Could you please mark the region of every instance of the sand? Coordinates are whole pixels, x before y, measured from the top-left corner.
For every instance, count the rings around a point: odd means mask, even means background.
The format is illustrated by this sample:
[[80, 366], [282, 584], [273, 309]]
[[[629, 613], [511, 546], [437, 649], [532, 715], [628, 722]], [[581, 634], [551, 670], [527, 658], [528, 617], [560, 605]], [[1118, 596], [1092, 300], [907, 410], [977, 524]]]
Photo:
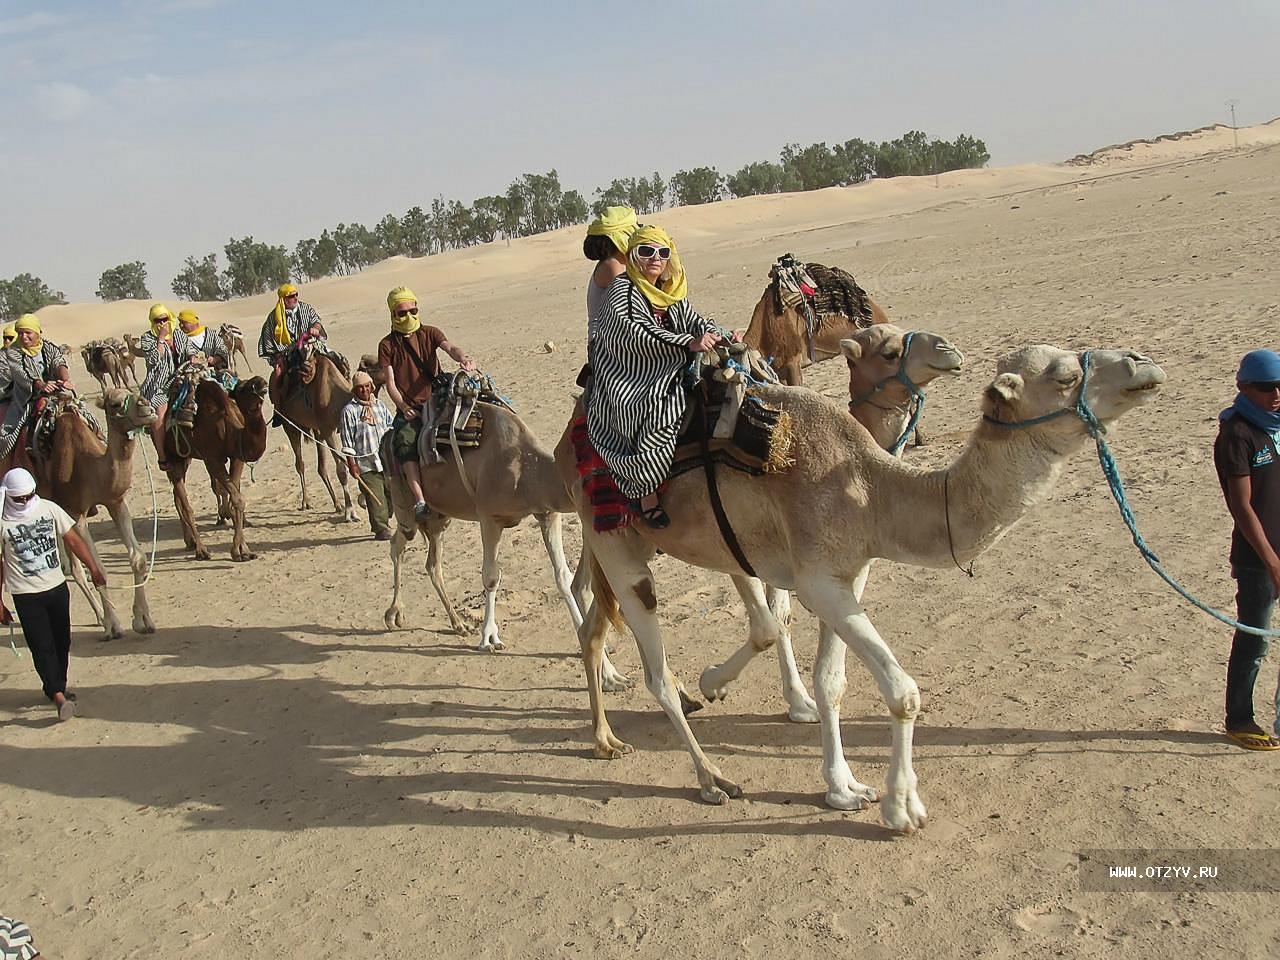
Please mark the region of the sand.
[[[914, 760], [932, 822], [921, 835], [898, 839], [881, 827], [876, 809], [846, 814], [823, 807], [818, 728], [786, 722], [771, 654], [693, 722], [703, 746], [746, 795], [720, 808], [700, 804], [688, 757], [643, 686], [608, 698], [614, 726], [639, 752], [618, 762], [592, 761], [580, 662], [532, 520], [508, 532], [498, 610], [506, 653], [475, 654], [481, 599], [478, 528], [456, 522], [447, 535], [446, 586], [473, 626], [466, 637], [452, 634], [411, 547], [407, 629], [382, 628], [390, 581], [386, 547], [327, 509], [302, 514], [285, 438], [277, 432], [246, 490], [258, 561], [230, 563], [228, 532], [211, 529], [212, 498], [200, 480], [191, 487], [214, 560], [199, 564], [184, 551], [168, 490], [161, 489], [157, 567], [149, 592], [159, 633], [101, 644], [85, 603], [76, 597], [72, 678], [81, 716], [56, 725], [28, 660], [0, 652], [0, 844], [6, 852], [0, 911], [26, 920], [51, 957], [168, 957], [951, 956], [1274, 956], [1280, 939], [1274, 893], [1092, 893], [1081, 890], [1077, 852], [1092, 848], [1275, 848], [1277, 756], [1235, 749], [1219, 732], [1229, 631], [1179, 600], [1141, 564], [1088, 451], [1074, 457], [1053, 494], [977, 564], [976, 576], [881, 563], [871, 577], [867, 609], [924, 695]], [[1136, 348], [1161, 362], [1170, 379], [1160, 397], [1127, 416], [1113, 441], [1143, 533], [1169, 567], [1213, 605], [1232, 606], [1226, 560], [1230, 526], [1213, 474], [1210, 446], [1242, 352], [1275, 342], [1280, 306], [1275, 211], [1280, 208], [1280, 123], [1241, 131], [1238, 152], [1227, 128], [1101, 152], [1086, 165], [991, 169], [664, 212], [658, 219], [680, 239], [695, 305], [723, 322], [744, 326], [774, 257], [784, 252], [849, 268], [899, 324], [943, 333], [967, 353], [964, 374], [933, 386], [925, 420], [933, 442], [906, 455], [917, 464], [941, 464], [958, 453], [998, 357], [1023, 343]], [[584, 351], [583, 262], [578, 229], [421, 260], [398, 260], [303, 288], [349, 356], [372, 350], [385, 325], [384, 293], [398, 283], [416, 287], [430, 316], [502, 383], [533, 430], [550, 445], [564, 424]], [[741, 608], [726, 578], [661, 557], [655, 565], [669, 657], [687, 683], [742, 642]], [[882, 784], [888, 757], [888, 716], [865, 670], [852, 661], [844, 711], [846, 752], [861, 780]], [[52, 307], [41, 314], [58, 343], [144, 328], [145, 304]], [[271, 298], [202, 306], [204, 319], [257, 331]], [[809, 370], [811, 387], [839, 400], [847, 375], [836, 361]], [[140, 536], [151, 534], [148, 480], [139, 463], [131, 499]], [[121, 549], [100, 520], [95, 525], [113, 584], [127, 582]], [[794, 631], [802, 672], [811, 667], [816, 624], [800, 609]], [[1258, 680], [1259, 718], [1270, 724], [1275, 658]], [[618, 665], [639, 677], [634, 644], [618, 639]], [[566, 519], [568, 551], [577, 556], [579, 522]]]

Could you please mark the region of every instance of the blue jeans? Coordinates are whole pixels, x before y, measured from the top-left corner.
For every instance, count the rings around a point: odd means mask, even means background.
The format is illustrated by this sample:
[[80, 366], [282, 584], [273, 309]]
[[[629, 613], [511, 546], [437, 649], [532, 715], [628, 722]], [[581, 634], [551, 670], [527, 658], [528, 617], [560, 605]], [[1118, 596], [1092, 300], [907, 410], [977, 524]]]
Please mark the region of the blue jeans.
[[[1254, 723], [1253, 692], [1260, 666], [1268, 650], [1268, 638], [1245, 633], [1237, 630], [1234, 635], [1228, 664], [1226, 686], [1226, 729], [1237, 729]], [[1271, 616], [1277, 597], [1276, 590], [1266, 570], [1238, 567], [1231, 571], [1237, 582], [1236, 610], [1238, 622], [1265, 629], [1269, 628]]]

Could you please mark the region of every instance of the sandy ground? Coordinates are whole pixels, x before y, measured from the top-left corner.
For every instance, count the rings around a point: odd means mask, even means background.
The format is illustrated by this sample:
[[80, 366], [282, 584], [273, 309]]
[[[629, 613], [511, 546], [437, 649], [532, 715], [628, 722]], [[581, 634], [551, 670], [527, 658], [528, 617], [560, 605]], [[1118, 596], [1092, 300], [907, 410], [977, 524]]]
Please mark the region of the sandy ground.
[[[1280, 937], [1274, 893], [1084, 893], [1076, 853], [1087, 848], [1275, 848], [1277, 755], [1241, 752], [1219, 733], [1229, 631], [1181, 602], [1145, 569], [1087, 451], [1073, 460], [1053, 495], [977, 564], [977, 577], [881, 563], [872, 575], [867, 608], [924, 694], [915, 764], [932, 821], [923, 835], [897, 839], [880, 826], [877, 809], [846, 814], [823, 807], [817, 728], [786, 722], [771, 654], [749, 671], [730, 698], [696, 714], [695, 734], [746, 796], [721, 808], [701, 805], [687, 755], [643, 686], [609, 698], [614, 728], [639, 751], [619, 762], [592, 761], [577, 646], [532, 520], [507, 534], [499, 612], [506, 653], [474, 654], [475, 635], [453, 635], [411, 548], [407, 630], [383, 630], [389, 575], [386, 547], [326, 509], [303, 515], [285, 439], [278, 432], [247, 490], [257, 561], [233, 565], [204, 484], [192, 484], [214, 560], [198, 564], [184, 551], [168, 490], [161, 489], [157, 569], [149, 593], [159, 633], [102, 644], [79, 597], [72, 674], [82, 717], [56, 725], [28, 660], [0, 652], [1, 912], [26, 919], [51, 957], [464, 956], [1129, 956], [1275, 956]], [[1230, 529], [1209, 454], [1239, 355], [1276, 342], [1280, 123], [1242, 132], [1238, 153], [1223, 129], [1096, 156], [1088, 166], [996, 169], [674, 211], [658, 217], [681, 240], [695, 305], [724, 322], [745, 325], [773, 257], [784, 252], [849, 268], [901, 325], [944, 333], [967, 353], [963, 376], [934, 385], [925, 419], [933, 442], [906, 455], [925, 465], [956, 455], [999, 356], [1024, 343], [1137, 348], [1162, 363], [1170, 379], [1160, 398], [1127, 416], [1113, 443], [1144, 533], [1169, 567], [1215, 606], [1232, 604], [1226, 557]], [[529, 425], [550, 445], [564, 424], [583, 351], [583, 262], [577, 230], [418, 261], [399, 260], [303, 289], [349, 355], [371, 350], [385, 326], [384, 292], [400, 281], [415, 285], [432, 318], [504, 385]], [[663, 558], [655, 564], [670, 658], [687, 683], [742, 642], [741, 608], [727, 579]], [[849, 761], [864, 782], [882, 783], [889, 751], [887, 714], [865, 670], [851, 662], [844, 730]], [[59, 343], [144, 327], [144, 304], [53, 307], [41, 315]], [[447, 589], [475, 625], [480, 614], [479, 529], [457, 522], [447, 535]], [[264, 298], [205, 307], [205, 319], [257, 330], [270, 302]], [[811, 387], [839, 399], [847, 374], [834, 362], [809, 370]], [[150, 492], [139, 462], [132, 499], [139, 535], [150, 534]], [[127, 579], [119, 545], [102, 522], [95, 525], [114, 583]], [[811, 664], [816, 624], [802, 609], [794, 630], [804, 672]], [[1270, 724], [1275, 658], [1258, 681], [1259, 718]], [[619, 640], [618, 664], [638, 677], [634, 644]], [[568, 552], [577, 555], [578, 521], [566, 519]]]

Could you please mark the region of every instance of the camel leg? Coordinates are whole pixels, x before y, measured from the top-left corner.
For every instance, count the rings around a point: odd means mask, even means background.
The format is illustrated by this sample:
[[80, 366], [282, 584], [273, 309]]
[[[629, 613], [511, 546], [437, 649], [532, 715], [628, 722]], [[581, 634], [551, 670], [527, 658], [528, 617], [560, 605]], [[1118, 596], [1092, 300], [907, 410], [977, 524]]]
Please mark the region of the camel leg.
[[[245, 461], [234, 459], [230, 462], [229, 476], [236, 489], [243, 496], [243, 488], [242, 479], [246, 465]], [[245, 530], [254, 526], [247, 514], [247, 500], [242, 513], [242, 524]], [[230, 515], [230, 504], [228, 504], [228, 515]]]
[[[351, 481], [344, 457], [335, 456], [337, 479], [343, 493], [343, 505], [344, 521], [349, 522], [363, 522], [353, 500], [351, 490], [353, 486], [359, 491], [359, 486]], [[336, 430], [325, 440], [334, 449], [340, 449], [339, 438]], [[335, 509], [338, 509], [335, 497]], [[330, 488], [331, 496], [334, 491]]]
[[731, 576], [733, 583], [744, 603], [749, 621], [749, 637], [747, 642], [722, 664], [707, 668], [700, 677], [699, 686], [707, 700], [724, 699], [731, 684], [758, 654], [777, 644], [783, 696], [789, 706], [788, 717], [795, 722], [813, 723], [819, 720], [817, 705], [806, 690], [798, 672], [790, 637], [790, 605], [788, 592], [769, 587], [757, 579], [740, 576]]
[[329, 453], [324, 441], [329, 440], [318, 435], [313, 435], [316, 449], [316, 466], [317, 472], [326, 490], [331, 498], [335, 512], [340, 510], [336, 493], [333, 483], [328, 471], [328, 465]]
[[[104, 640], [118, 639], [125, 635], [113, 605], [110, 600], [105, 587], [99, 586], [97, 590], [102, 608], [102, 620], [104, 631]], [[81, 519], [76, 525], [76, 529], [88, 548], [96, 564], [101, 568], [101, 561], [96, 544], [90, 532], [87, 520]]]
[[553, 574], [557, 589], [568, 609], [575, 631], [582, 626], [583, 618], [571, 588], [572, 576], [569, 571], [563, 549], [561, 517], [559, 513], [539, 514], [537, 518], [540, 526], [546, 550], [551, 561]]
[[174, 503], [179, 516], [184, 538], [184, 542], [187, 547], [195, 550], [195, 558], [199, 560], [207, 560], [212, 557], [200, 537], [185, 487], [186, 476], [190, 461], [182, 461], [170, 466], [169, 474], [173, 487]]
[[144, 585], [147, 573], [147, 558], [137, 539], [133, 529], [131, 513], [126, 502], [122, 499], [118, 503], [106, 505], [119, 536], [126, 549], [133, 575], [134, 595], [132, 610], [132, 627], [135, 633], [144, 634], [154, 633], [156, 628], [150, 612]]
[[[920, 693], [914, 680], [904, 671], [855, 598], [851, 586], [817, 575], [798, 577], [800, 600], [823, 622], [822, 639], [826, 639], [832, 631], [861, 659], [873, 676], [889, 708], [892, 721], [892, 745], [888, 781], [881, 803], [881, 817], [890, 829], [907, 834], [925, 826], [928, 814], [917, 793], [917, 778], [912, 767], [913, 729], [920, 707]], [[859, 784], [848, 774], [839, 731], [839, 705], [844, 687], [843, 647], [829, 640], [821, 644], [815, 668], [815, 686], [822, 715], [824, 758], [824, 774], [829, 785], [828, 801], [857, 801]]]
[[[428, 545], [428, 553], [426, 568], [431, 581], [450, 621], [451, 626], [455, 633], [462, 635], [467, 632], [464, 624], [450, 600], [444, 585], [441, 562], [442, 552], [441, 548], [443, 534], [448, 525], [449, 519], [441, 514], [432, 514], [428, 519], [420, 523], [419, 527], [423, 532]], [[407, 509], [411, 517], [413, 512], [411, 504]]]
[[403, 556], [407, 545], [407, 539], [402, 525], [397, 523], [390, 544], [390, 552], [392, 567], [392, 584], [393, 590], [391, 603], [384, 615], [384, 624], [388, 630], [402, 628], [405, 624], [401, 599], [401, 572]]
[[658, 702], [688, 749], [699, 781], [701, 798], [707, 803], [721, 804], [732, 798], [741, 796], [741, 789], [723, 775], [704, 753], [693, 734], [683, 711], [677, 684], [668, 666], [658, 624], [655, 585], [647, 560], [653, 551], [633, 533], [612, 534], [606, 537], [584, 529], [584, 535], [592, 538], [591, 549], [627, 623], [635, 637], [642, 661], [647, 688]]
[[241, 562], [255, 559], [256, 555], [248, 548], [244, 535], [244, 501], [237, 484], [233, 482], [225, 461], [210, 462], [206, 460], [206, 465], [214, 481], [216, 494], [220, 503], [225, 499], [231, 510], [233, 533], [231, 552], [231, 560]]
[[95, 590], [91, 590], [85, 569], [78, 559], [72, 555], [68, 557], [72, 577], [93, 611], [94, 616], [99, 626], [104, 625], [104, 617]]
[[[592, 561], [589, 544], [584, 536], [579, 560], [570, 588], [579, 611], [585, 614], [596, 601], [591, 587]], [[608, 624], [606, 619], [605, 633], [602, 637], [600, 657], [600, 674], [601, 688], [606, 692], [614, 692], [630, 689], [634, 682], [617, 669], [610, 660], [608, 646], [603, 637], [607, 636]]]
[[601, 607], [602, 598], [598, 595], [587, 610], [583, 624], [579, 627], [578, 632], [587, 682], [593, 729], [593, 756], [598, 759], [617, 759], [628, 753], [633, 752], [634, 748], [616, 737], [611, 728], [603, 705], [602, 690], [602, 670], [605, 641], [610, 622]]
[[492, 518], [481, 516], [480, 521], [483, 551], [482, 579], [485, 592], [485, 609], [481, 640], [476, 649], [482, 651], [495, 651], [504, 649], [504, 645], [499, 636], [496, 618], [496, 595], [501, 579], [501, 570], [498, 560], [498, 552], [504, 528]]
[[299, 479], [301, 492], [301, 510], [308, 510], [312, 507], [309, 501], [302, 449], [304, 440], [303, 434], [288, 424], [284, 424], [284, 428], [294, 453], [295, 467]]

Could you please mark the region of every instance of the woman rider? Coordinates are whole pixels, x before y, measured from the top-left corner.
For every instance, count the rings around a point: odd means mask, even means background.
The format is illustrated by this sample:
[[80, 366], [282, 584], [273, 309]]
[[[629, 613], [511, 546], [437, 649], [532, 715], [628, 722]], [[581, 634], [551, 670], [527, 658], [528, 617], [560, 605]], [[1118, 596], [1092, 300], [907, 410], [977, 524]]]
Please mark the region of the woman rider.
[[592, 374], [585, 398], [591, 444], [606, 463], [621, 493], [633, 501], [633, 511], [652, 528], [661, 529], [670, 522], [659, 502], [658, 491], [669, 471], [686, 402], [683, 374], [693, 355], [707, 350], [733, 335], [698, 314], [686, 300], [687, 281], [673, 239], [659, 227], [649, 226], [638, 229], [629, 239], [626, 270], [611, 283], [588, 344], [588, 358]]
[[40, 320], [32, 314], [27, 314], [15, 321], [16, 340], [0, 353], [0, 395], [10, 394], [12, 399], [0, 428], [0, 459], [5, 466], [30, 464], [24, 444], [19, 444], [19, 438], [31, 417], [33, 401], [51, 394], [61, 386], [67, 389], [74, 389], [70, 379], [67, 361], [58, 347], [43, 340]]
[[173, 313], [162, 303], [155, 303], [149, 310], [150, 330], [139, 338], [139, 347], [145, 356], [146, 372], [141, 387], [141, 394], [156, 411], [156, 419], [150, 430], [161, 469], [165, 469], [164, 438], [165, 422], [170, 390], [179, 366], [198, 351], [189, 338], [180, 329], [175, 331]]

